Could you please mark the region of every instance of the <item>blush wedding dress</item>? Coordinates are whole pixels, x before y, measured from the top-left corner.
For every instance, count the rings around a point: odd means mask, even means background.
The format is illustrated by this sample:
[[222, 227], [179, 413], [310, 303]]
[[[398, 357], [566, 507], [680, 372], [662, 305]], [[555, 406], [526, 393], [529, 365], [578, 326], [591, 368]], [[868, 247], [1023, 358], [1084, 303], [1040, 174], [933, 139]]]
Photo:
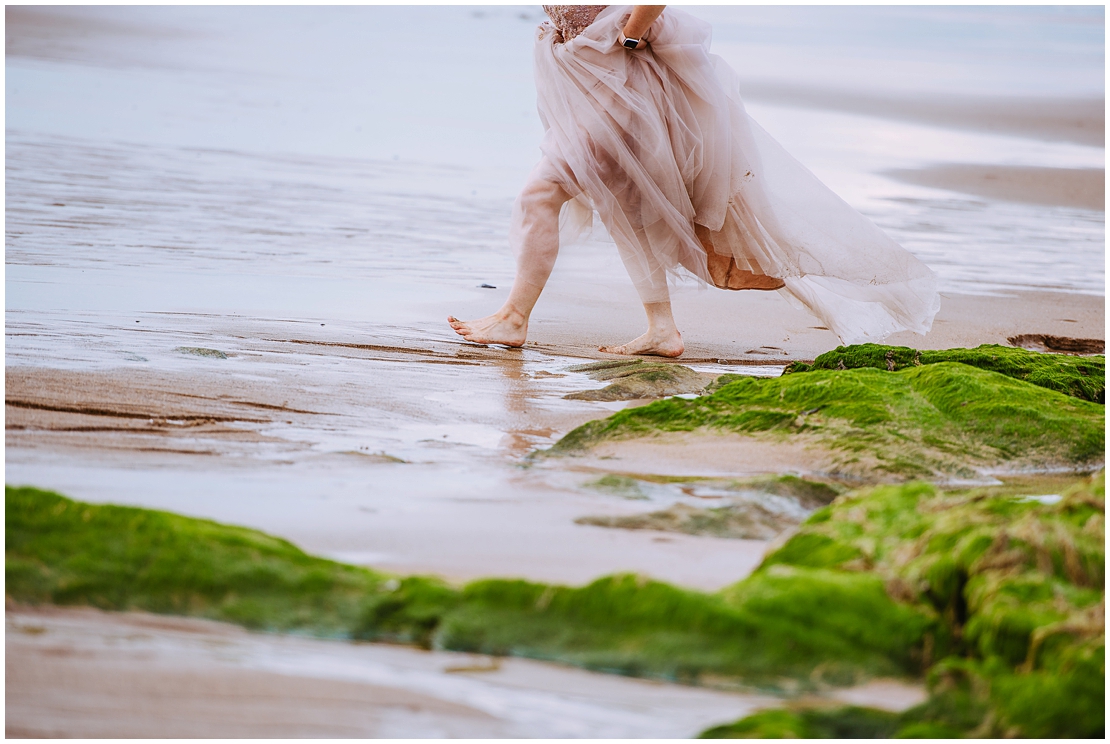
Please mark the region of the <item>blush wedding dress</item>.
[[646, 49], [629, 51], [616, 42], [633, 6], [543, 6], [550, 20], [538, 26], [534, 53], [538, 108], [545, 131], [541, 146], [546, 176], [572, 197], [563, 213], [561, 232], [568, 237], [588, 226], [595, 211], [612, 237], [644, 303], [667, 299], [667, 276], [686, 272], [724, 289], [777, 289], [821, 319], [844, 343], [878, 341], [898, 331], [928, 332], [940, 305], [935, 273], [836, 195], [788, 153], [745, 112], [735, 71], [710, 51], [710, 25], [669, 6], [648, 30]]

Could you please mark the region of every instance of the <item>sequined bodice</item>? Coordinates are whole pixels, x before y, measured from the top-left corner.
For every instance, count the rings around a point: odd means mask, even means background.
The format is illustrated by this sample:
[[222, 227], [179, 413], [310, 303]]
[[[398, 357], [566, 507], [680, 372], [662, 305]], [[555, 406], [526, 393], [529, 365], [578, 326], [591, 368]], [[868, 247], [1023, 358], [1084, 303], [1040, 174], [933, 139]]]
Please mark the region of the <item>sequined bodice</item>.
[[543, 5], [542, 8], [551, 20], [563, 42], [569, 42], [594, 22], [598, 14], [605, 9], [608, 5]]

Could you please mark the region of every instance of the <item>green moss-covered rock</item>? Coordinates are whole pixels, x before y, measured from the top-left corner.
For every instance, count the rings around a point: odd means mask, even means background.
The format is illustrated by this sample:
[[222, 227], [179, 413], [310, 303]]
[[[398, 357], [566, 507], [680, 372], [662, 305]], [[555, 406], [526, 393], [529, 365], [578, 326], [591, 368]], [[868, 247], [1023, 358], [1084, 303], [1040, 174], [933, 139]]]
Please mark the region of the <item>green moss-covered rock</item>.
[[31, 488], [6, 488], [6, 595], [23, 602], [94, 606], [110, 610], [140, 609], [154, 612], [199, 616], [273, 630], [310, 629], [323, 635], [345, 634], [352, 623], [360, 616], [366, 597], [377, 590], [384, 577], [375, 572], [311, 556], [284, 540], [253, 530], [154, 510], [76, 502], [53, 493]]
[[[920, 668], [918, 656], [931, 619], [918, 610], [898, 604], [885, 595], [880, 584], [863, 577], [845, 578], [815, 574], [792, 581], [779, 575], [756, 577], [746, 589], [725, 595], [709, 595], [630, 575], [607, 577], [580, 588], [549, 586], [521, 581], [488, 580], [471, 584], [464, 591], [464, 606], [444, 618], [436, 643], [446, 649], [560, 660], [597, 670], [694, 682], [703, 679], [741, 679], [750, 684], [773, 686], [783, 677], [795, 677], [807, 683], [845, 684], [877, 674], [907, 675]], [[871, 626], [865, 633], [852, 628], [851, 612], [871, 616]]]
[[387, 591], [376, 593], [370, 596], [360, 617], [352, 629], [351, 635], [354, 639], [411, 643], [431, 649], [434, 636], [444, 616], [461, 604], [458, 590], [435, 578], [429, 577], [409, 577], [385, 586]]
[[410, 642], [432, 647], [554, 660], [604, 671], [685, 681], [780, 686], [785, 678], [801, 689], [850, 684], [872, 676], [927, 674], [932, 697], [923, 705], [898, 716], [855, 708], [796, 711], [736, 724], [728, 735], [885, 736], [1101, 736], [1104, 713], [1104, 479], [1101, 474], [1046, 499], [1043, 480], [1027, 488], [1004, 487], [945, 492], [927, 483], [885, 486], [844, 494], [816, 513], [749, 578], [717, 594], [698, 593], [633, 575], [611, 576], [577, 588], [498, 578], [474, 582], [460, 589], [429, 578], [391, 579], [371, 571], [308, 556], [287, 542], [256, 531], [146, 509], [86, 504], [36, 489], [8, 488], [6, 500], [6, 575], [9, 600], [89, 605], [209, 617], [256, 627], [345, 637]]
[[[1105, 711], [1104, 606], [1104, 474], [1098, 476], [1064, 489], [1057, 499], [1040, 494], [1023, 495], [1011, 487], [983, 488], [947, 493], [927, 484], [880, 487], [844, 495], [805, 523], [798, 532], [765, 559], [755, 576], [784, 571], [784, 567], [881, 580], [889, 597], [933, 611], [942, 621], [929, 629], [924, 646], [931, 693], [930, 701], [900, 716], [895, 737], [943, 736], [945, 731], [974, 736], [1102, 737]], [[754, 731], [763, 725], [757, 718], [736, 723], [735, 731]]]
[[1103, 406], [962, 363], [944, 362], [889, 372], [866, 368], [837, 371], [820, 370], [770, 379], [744, 378], [728, 383], [710, 395], [691, 400], [672, 399], [621, 412], [574, 429], [550, 450], [554, 454], [578, 452], [606, 440], [651, 436], [663, 432], [704, 430], [733, 432], [780, 441], [796, 438], [830, 453], [839, 473], [861, 478], [898, 479], [944, 476], [974, 477], [978, 468], [1008, 464], [1015, 467], [1092, 466], [1102, 462], [1105, 440]]
[[1088, 401], [1105, 403], [1104, 356], [1080, 357], [1071, 355], [1042, 353], [1019, 348], [996, 345], [982, 345], [973, 349], [919, 350], [903, 347], [874, 344], [860, 344], [846, 347], [842, 346], [817, 357], [811, 365], [796, 361], [784, 370], [784, 374], [817, 370], [839, 370], [861, 368], [872, 368], [889, 371], [896, 371], [910, 367], [949, 362], [955, 362], [991, 371]]

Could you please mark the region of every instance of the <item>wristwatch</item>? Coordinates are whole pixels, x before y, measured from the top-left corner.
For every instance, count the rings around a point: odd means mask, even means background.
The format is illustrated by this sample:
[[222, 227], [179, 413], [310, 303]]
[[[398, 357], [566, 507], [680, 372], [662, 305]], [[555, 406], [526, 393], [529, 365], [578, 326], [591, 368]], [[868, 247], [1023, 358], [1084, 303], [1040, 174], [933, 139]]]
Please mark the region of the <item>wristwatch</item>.
[[628, 49], [635, 50], [638, 46], [642, 39], [635, 39], [629, 38], [624, 36], [622, 31], [620, 35], [623, 40], [621, 43], [624, 47]]

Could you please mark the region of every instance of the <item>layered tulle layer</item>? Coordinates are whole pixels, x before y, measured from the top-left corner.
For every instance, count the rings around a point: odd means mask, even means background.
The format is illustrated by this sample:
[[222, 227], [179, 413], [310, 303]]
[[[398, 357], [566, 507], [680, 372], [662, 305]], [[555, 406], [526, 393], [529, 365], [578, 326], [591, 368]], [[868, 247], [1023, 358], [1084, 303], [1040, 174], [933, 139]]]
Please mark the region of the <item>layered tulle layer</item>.
[[899, 330], [928, 331], [940, 304], [933, 272], [823, 185], [745, 113], [735, 73], [718, 57], [709, 53], [710, 27], [672, 6], [652, 25], [649, 49], [631, 53], [614, 42], [631, 8], [612, 5], [571, 42], [561, 44], [549, 23], [540, 26], [534, 53], [539, 112], [546, 131], [541, 147], [551, 176], [573, 197], [571, 216], [581, 220], [596, 212], [615, 241], [644, 302], [667, 299], [667, 274], [685, 271], [706, 282], [720, 284], [707, 267], [707, 250], [731, 258], [739, 271], [782, 278], [785, 293], [821, 318], [845, 343], [880, 339]]

